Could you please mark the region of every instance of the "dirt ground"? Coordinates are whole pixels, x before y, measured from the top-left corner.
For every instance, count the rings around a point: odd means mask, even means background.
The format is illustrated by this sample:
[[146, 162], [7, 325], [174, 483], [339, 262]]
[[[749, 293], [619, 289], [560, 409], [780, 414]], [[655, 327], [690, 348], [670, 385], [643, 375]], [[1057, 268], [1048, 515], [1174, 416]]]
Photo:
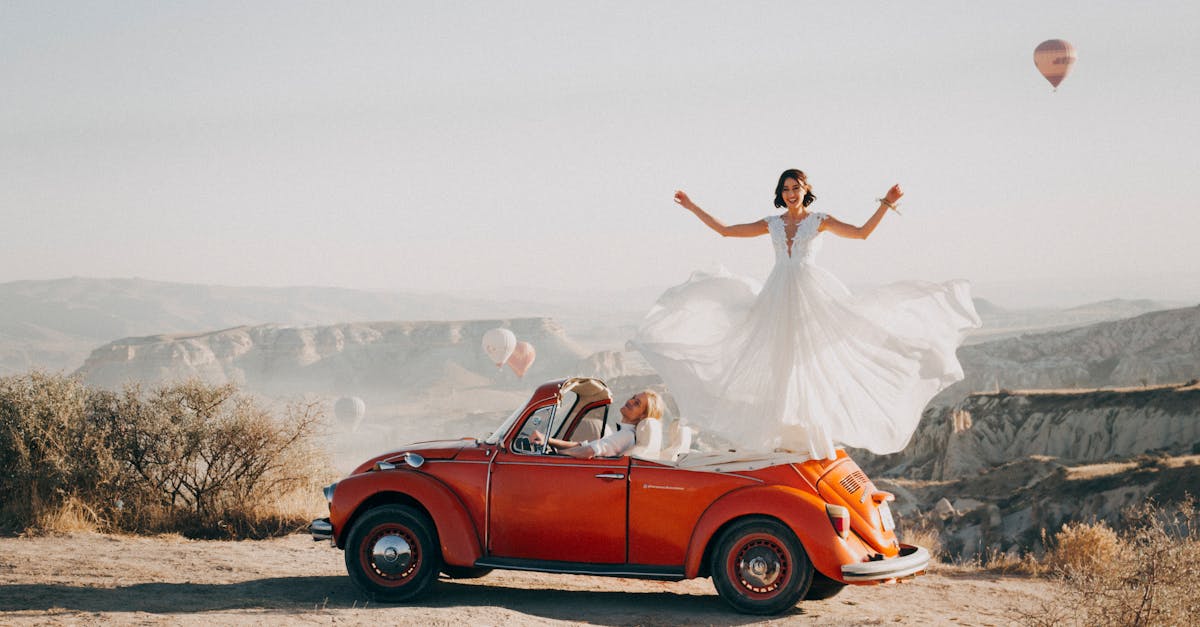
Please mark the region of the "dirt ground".
[[745, 624], [870, 625], [896, 624], [1009, 625], [1056, 594], [1053, 581], [994, 575], [947, 567], [898, 585], [850, 587], [831, 600], [803, 602], [784, 615], [766, 621], [732, 612], [717, 596], [708, 578], [672, 583], [639, 580], [499, 571], [473, 581], [440, 581], [433, 595], [419, 602], [402, 606], [367, 603], [345, 574], [342, 552], [300, 534], [266, 541], [192, 541], [173, 536], [135, 537], [79, 533], [62, 536], [0, 539], [0, 624], [148, 624], [216, 625], [239, 624], [498, 625], [546, 625], [580, 623], [603, 625], [738, 625]]

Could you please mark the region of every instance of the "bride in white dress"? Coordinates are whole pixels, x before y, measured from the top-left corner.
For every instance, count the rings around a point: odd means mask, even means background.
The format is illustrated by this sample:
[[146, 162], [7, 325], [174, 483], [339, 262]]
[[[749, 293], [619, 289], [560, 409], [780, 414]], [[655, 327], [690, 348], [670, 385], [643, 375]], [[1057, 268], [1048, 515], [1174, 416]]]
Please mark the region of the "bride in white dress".
[[815, 197], [803, 171], [786, 170], [777, 184], [775, 205], [787, 211], [752, 223], [726, 226], [704, 211], [680, 190], [674, 199], [723, 237], [770, 236], [777, 260], [761, 289], [752, 281], [726, 273], [694, 273], [690, 280], [665, 292], [647, 315], [632, 343], [664, 379], [689, 423], [726, 438], [741, 448], [761, 450], [787, 449], [833, 460], [838, 445], [865, 448], [881, 455], [901, 450], [913, 434], [926, 404], [938, 392], [964, 376], [955, 353], [967, 330], [980, 325], [965, 281], [938, 283], [907, 281], [852, 295], [837, 278], [813, 262], [824, 233], [865, 240], [904, 193], [897, 184], [889, 190], [871, 219], [857, 227], [807, 209]]

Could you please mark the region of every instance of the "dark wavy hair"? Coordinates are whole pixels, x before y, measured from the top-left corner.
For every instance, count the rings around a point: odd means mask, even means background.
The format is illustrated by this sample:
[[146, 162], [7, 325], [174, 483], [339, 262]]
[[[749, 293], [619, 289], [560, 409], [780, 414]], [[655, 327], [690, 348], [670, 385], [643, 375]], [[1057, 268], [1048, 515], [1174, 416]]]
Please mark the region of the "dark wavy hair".
[[796, 180], [808, 188], [802, 200], [802, 206], [806, 208], [816, 200], [816, 196], [812, 192], [804, 172], [798, 169], [788, 169], [781, 174], [775, 190], [775, 196], [774, 205], [778, 208], [784, 208], [786, 204], [782, 198], [782, 192], [786, 181], [790, 179]]

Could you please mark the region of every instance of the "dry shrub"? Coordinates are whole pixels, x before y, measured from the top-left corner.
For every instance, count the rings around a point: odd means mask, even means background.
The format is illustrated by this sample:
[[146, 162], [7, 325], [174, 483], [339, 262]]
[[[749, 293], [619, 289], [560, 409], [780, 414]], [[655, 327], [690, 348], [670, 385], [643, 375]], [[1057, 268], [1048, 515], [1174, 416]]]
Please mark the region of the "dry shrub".
[[0, 525], [10, 529], [72, 530], [84, 529], [167, 532], [176, 531], [194, 537], [261, 537], [294, 531], [323, 509], [319, 487], [333, 476], [327, 460], [312, 443], [323, 418], [317, 404], [295, 404], [276, 417], [231, 386], [213, 386], [194, 381], [160, 387], [145, 393], [133, 386], [119, 394], [89, 389], [73, 378], [38, 373], [0, 379], [0, 492], [6, 496], [0, 512]]
[[1044, 603], [1039, 613], [1023, 614], [1026, 623], [1040, 625], [1092, 625], [1167, 626], [1193, 624], [1200, 613], [1200, 596], [1195, 595], [1195, 583], [1200, 576], [1200, 518], [1195, 501], [1190, 497], [1170, 507], [1148, 502], [1126, 511], [1122, 532], [1118, 534], [1115, 548], [1107, 561], [1090, 543], [1110, 541], [1110, 536], [1095, 525], [1065, 526], [1055, 551], [1069, 543], [1080, 543], [1079, 550], [1087, 552], [1086, 558], [1060, 556], [1055, 558], [1068, 593], [1052, 603]]
[[72, 511], [70, 503], [89, 504], [93, 523], [103, 526], [104, 510], [97, 503], [110, 502], [125, 488], [121, 462], [114, 456], [110, 430], [96, 423], [95, 416], [105, 413], [112, 396], [91, 392], [76, 379], [40, 372], [33, 372], [23, 376], [0, 378], [0, 496], [0, 529], [22, 529], [40, 518], [49, 520], [69, 514], [54, 514], [65, 507], [67, 512]]
[[1088, 572], [1103, 567], [1115, 559], [1120, 551], [1120, 542], [1117, 533], [1102, 521], [1093, 523], [1073, 522], [1064, 524], [1053, 540], [1053, 547], [1045, 557], [1045, 565], [1056, 573]]

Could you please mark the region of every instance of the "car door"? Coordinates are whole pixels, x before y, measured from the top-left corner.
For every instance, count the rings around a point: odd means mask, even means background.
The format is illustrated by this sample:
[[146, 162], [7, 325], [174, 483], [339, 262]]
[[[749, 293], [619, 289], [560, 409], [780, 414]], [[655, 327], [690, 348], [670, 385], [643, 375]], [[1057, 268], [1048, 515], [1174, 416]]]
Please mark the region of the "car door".
[[[488, 552], [491, 557], [604, 564], [619, 564], [626, 562], [626, 527], [629, 457], [583, 459], [532, 452], [516, 447], [498, 451], [493, 461], [488, 496]], [[517, 439], [532, 432], [534, 422], [549, 424], [549, 412], [539, 415], [547, 407], [532, 413]]]

